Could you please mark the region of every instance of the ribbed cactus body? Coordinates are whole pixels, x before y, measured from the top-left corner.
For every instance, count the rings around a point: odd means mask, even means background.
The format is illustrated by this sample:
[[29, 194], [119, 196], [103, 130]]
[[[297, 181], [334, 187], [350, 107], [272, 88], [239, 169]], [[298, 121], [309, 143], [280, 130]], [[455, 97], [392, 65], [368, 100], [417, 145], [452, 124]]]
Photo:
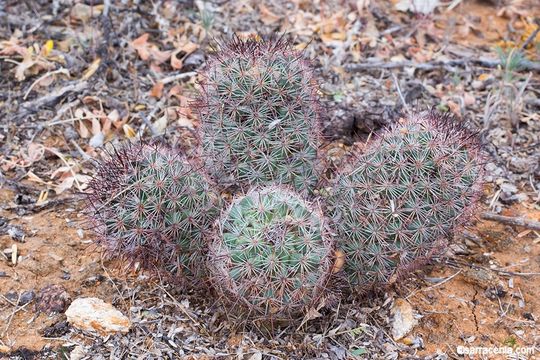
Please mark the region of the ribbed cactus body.
[[367, 285], [388, 283], [391, 279], [403, 274], [430, 258], [443, 247], [455, 226], [467, 217], [478, 195], [481, 171], [480, 156], [476, 137], [451, 118], [434, 112], [424, 112], [410, 115], [388, 129], [375, 141], [368, 145], [366, 152], [355, 160], [351, 171], [346, 171], [338, 176], [329, 201], [338, 237], [338, 245], [346, 255], [345, 268], [351, 284], [359, 289], [367, 288]]
[[205, 247], [204, 237], [218, 212], [216, 205], [219, 198], [209, 189], [209, 185], [204, 176], [195, 170], [187, 160], [170, 149], [161, 145], [138, 144], [123, 146], [110, 152], [108, 158], [101, 162], [96, 175], [90, 184], [90, 191], [87, 196], [88, 208], [95, 231], [99, 234], [98, 243], [102, 245], [109, 257], [120, 258], [133, 262], [138, 262], [144, 267], [166, 267], [178, 274], [190, 276], [197, 274], [202, 270], [203, 254]]
[[208, 62], [202, 73], [201, 95], [195, 104], [202, 124], [202, 137], [203, 155], [209, 172], [216, 181], [223, 185], [236, 185], [247, 191], [251, 185], [287, 184], [301, 191], [312, 188], [318, 181], [316, 169], [318, 141], [318, 120], [316, 92], [309, 63], [283, 39], [258, 40], [234, 38], [220, 49]]
[[240, 306], [254, 317], [261, 317], [267, 319], [293, 319], [309, 306], [314, 305], [325, 294], [326, 284], [331, 273], [332, 241], [327, 237], [324, 220], [317, 205], [309, 203], [293, 192], [279, 187], [271, 187], [258, 191], [251, 191], [246, 196], [236, 199], [227, 211], [221, 216], [216, 233], [209, 252], [209, 267], [213, 276], [213, 283], [227, 301]]

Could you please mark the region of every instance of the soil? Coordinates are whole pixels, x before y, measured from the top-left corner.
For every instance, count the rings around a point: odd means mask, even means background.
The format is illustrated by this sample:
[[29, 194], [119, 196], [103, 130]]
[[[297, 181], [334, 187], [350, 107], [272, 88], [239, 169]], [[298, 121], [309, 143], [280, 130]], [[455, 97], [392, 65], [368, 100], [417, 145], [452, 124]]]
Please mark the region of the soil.
[[[437, 264], [426, 270], [397, 292], [406, 298], [421, 317], [409, 338], [420, 337], [425, 347], [416, 353], [419, 357], [440, 353], [456, 354], [456, 346], [464, 344], [471, 346], [530, 346], [537, 343], [539, 336], [537, 322], [540, 315], [540, 250], [538, 233], [523, 230], [488, 221], [480, 221], [468, 231], [478, 235], [480, 242], [471, 247], [464, 245], [468, 254], [452, 258], [454, 262]], [[20, 257], [15, 267], [8, 258], [0, 262], [0, 271], [6, 274], [0, 278], [3, 299], [13, 292], [19, 295], [26, 291], [32, 291], [37, 295], [47, 285], [61, 285], [72, 299], [81, 296], [97, 297], [112, 303], [125, 313], [129, 313], [130, 302], [116, 302], [119, 293], [114, 281], [106, 281], [112, 276], [134, 288], [145, 285], [134, 276], [118, 277], [122, 272], [110, 268], [113, 264], [101, 261], [100, 252], [91, 243], [91, 234], [84, 231], [78, 206], [70, 207], [63, 205], [14, 217], [19, 207], [14, 204], [15, 191], [1, 190], [0, 195], [0, 217], [21, 228], [26, 235], [23, 242], [16, 242], [7, 235], [0, 236], [0, 249], [9, 249], [15, 244]], [[2, 341], [13, 350], [22, 349], [36, 351], [59, 347], [66, 342], [62, 335], [69, 332], [63, 313], [49, 314], [34, 312], [35, 300], [12, 315], [14, 307], [5, 303], [0, 310], [0, 317], [10, 319], [2, 328]], [[519, 206], [507, 211], [506, 215], [540, 220], [540, 210], [532, 211]], [[449, 279], [438, 286], [422, 279]]]

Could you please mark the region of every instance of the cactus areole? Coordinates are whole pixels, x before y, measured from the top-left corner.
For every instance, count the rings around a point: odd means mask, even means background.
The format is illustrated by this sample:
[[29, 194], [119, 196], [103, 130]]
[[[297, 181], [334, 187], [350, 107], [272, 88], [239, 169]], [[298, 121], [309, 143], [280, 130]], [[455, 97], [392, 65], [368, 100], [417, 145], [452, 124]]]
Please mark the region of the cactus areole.
[[476, 136], [451, 117], [432, 111], [409, 115], [383, 132], [381, 136], [369, 145], [365, 153], [355, 160], [351, 170], [345, 171], [338, 176], [333, 188], [333, 193], [329, 200], [335, 227], [338, 234], [338, 246], [346, 254], [345, 269], [352, 286], [360, 290], [367, 289], [368, 285], [385, 284], [414, 269], [443, 249], [455, 226], [468, 219], [481, 189], [482, 158]]
[[235, 185], [246, 191], [253, 185], [286, 184], [300, 191], [312, 189], [317, 184], [316, 164], [319, 141], [318, 106], [311, 65], [283, 37], [266, 40], [234, 38], [225, 44], [210, 58], [202, 72], [201, 91], [195, 106], [202, 124], [202, 138], [203, 154], [209, 173], [218, 183], [226, 186]]
[[317, 303], [325, 293], [327, 282], [331, 272], [332, 243], [327, 236], [324, 223], [318, 206], [308, 203], [295, 193], [280, 187], [270, 187], [262, 190], [251, 191], [246, 196], [236, 199], [230, 207], [221, 217], [217, 224], [217, 232], [210, 247], [209, 264], [215, 285], [226, 301], [245, 310], [253, 317], [260, 316], [265, 319], [295, 319], [308, 307]]

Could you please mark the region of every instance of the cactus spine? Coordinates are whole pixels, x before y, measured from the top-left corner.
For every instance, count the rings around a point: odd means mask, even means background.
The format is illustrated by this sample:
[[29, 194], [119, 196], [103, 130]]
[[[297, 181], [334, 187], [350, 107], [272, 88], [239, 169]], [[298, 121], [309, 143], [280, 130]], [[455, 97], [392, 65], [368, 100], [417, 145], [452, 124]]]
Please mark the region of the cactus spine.
[[456, 225], [466, 220], [479, 193], [481, 174], [481, 157], [476, 137], [451, 117], [431, 111], [409, 115], [383, 132], [379, 139], [370, 144], [365, 153], [354, 162], [352, 171], [344, 172], [338, 176], [329, 202], [338, 236], [338, 245], [346, 255], [345, 270], [352, 286], [361, 290], [375, 284], [385, 284], [420, 265], [443, 248]]
[[200, 273], [205, 248], [204, 237], [218, 212], [217, 208], [218, 198], [209, 188], [209, 184], [201, 173], [197, 172], [186, 159], [165, 146], [156, 144], [127, 144], [110, 151], [107, 159], [101, 161], [96, 175], [89, 185], [90, 191], [87, 195], [88, 210], [94, 229], [99, 234], [97, 242], [105, 248], [106, 255], [127, 260], [133, 263], [138, 262], [145, 268], [166, 267], [182, 275], [190, 276]]
[[332, 242], [326, 233], [324, 220], [317, 205], [308, 203], [295, 193], [280, 187], [270, 187], [260, 190], [255, 190], [235, 200], [228, 210], [222, 215], [217, 225], [217, 230], [210, 248], [209, 264], [214, 283], [223, 297], [232, 303], [240, 305], [254, 317], [259, 316], [266, 319], [294, 319], [308, 307], [317, 303], [325, 294], [326, 284], [331, 273], [332, 263], [331, 259], [333, 247]]
[[207, 168], [213, 178], [222, 185], [237, 185], [246, 192], [253, 185], [283, 184], [290, 185], [298, 191], [310, 190], [317, 182], [317, 150], [319, 141], [318, 130], [318, 110], [316, 93], [310, 64], [281, 37], [262, 41], [252, 38], [244, 40], [235, 37], [221, 48], [208, 62], [202, 73], [201, 93], [196, 106], [202, 125], [202, 146]]

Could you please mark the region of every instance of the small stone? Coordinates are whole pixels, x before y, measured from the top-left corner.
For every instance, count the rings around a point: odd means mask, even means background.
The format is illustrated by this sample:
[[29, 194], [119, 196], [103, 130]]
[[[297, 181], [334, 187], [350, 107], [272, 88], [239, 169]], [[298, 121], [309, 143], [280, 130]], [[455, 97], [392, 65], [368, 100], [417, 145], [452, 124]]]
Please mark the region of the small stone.
[[19, 227], [14, 225], [8, 227], [7, 234], [14, 240], [20, 242], [24, 242], [25, 236], [25, 234], [23, 230]]
[[82, 346], [80, 345], [78, 345], [71, 351], [70, 356], [70, 360], [79, 360], [85, 357], [86, 356], [86, 352]]
[[35, 292], [32, 290], [27, 290], [29, 291], [24, 291], [21, 295], [19, 299], [19, 305], [24, 305], [30, 303], [35, 297]]
[[0, 271], [0, 277], [8, 277], [7, 273], [3, 271]]
[[476, 90], [483, 90], [485, 87], [485, 83], [483, 81], [477, 80], [473, 80], [471, 84], [472, 88]]
[[97, 298], [79, 298], [74, 300], [66, 311], [67, 321], [73, 326], [81, 330], [91, 331], [100, 333], [101, 335], [105, 335], [118, 332], [125, 333], [129, 331], [131, 325], [129, 319], [111, 305]]
[[96, 148], [102, 146], [105, 139], [105, 137], [103, 133], [101, 132], [97, 132], [89, 141], [89, 145], [92, 147]]
[[42, 336], [46, 337], [59, 337], [64, 335], [69, 332], [70, 328], [67, 322], [68, 321], [61, 321], [49, 326], [48, 326], [44, 328], [39, 331]]
[[18, 293], [14, 291], [10, 291], [4, 295], [6, 299], [13, 303], [17, 303], [18, 299]]
[[393, 305], [390, 311], [392, 316], [392, 335], [395, 341], [402, 339], [417, 325], [417, 320], [415, 319], [412, 307], [406, 300], [399, 298], [395, 300]]
[[64, 260], [63, 257], [60, 256], [51, 252], [48, 255], [53, 259], [56, 261], [61, 262]]

